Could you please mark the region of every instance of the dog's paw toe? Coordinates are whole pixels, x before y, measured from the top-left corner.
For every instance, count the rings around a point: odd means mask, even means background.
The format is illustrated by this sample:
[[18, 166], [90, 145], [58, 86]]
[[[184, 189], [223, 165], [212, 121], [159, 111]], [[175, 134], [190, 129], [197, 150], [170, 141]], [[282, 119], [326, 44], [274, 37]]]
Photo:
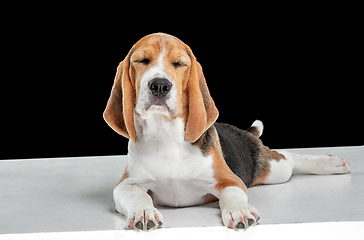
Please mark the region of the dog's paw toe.
[[162, 226], [163, 218], [160, 212], [155, 208], [153, 209], [147, 209], [138, 211], [134, 213], [131, 217], [127, 219], [129, 229], [133, 229], [147, 231], [156, 229], [161, 227]]
[[246, 229], [253, 225], [254, 224], [260, 219], [258, 211], [253, 207], [249, 204], [247, 203], [243, 205], [245, 206], [234, 206], [229, 208], [222, 211], [222, 216], [224, 224], [226, 227], [231, 228], [237, 230], [242, 229]]

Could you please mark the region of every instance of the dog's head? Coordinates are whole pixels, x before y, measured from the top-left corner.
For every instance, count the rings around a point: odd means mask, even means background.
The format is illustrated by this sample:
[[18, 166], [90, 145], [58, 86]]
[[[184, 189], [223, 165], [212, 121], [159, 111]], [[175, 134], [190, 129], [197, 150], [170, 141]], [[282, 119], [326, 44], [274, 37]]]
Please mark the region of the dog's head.
[[218, 111], [210, 95], [202, 70], [201, 66], [197, 61], [190, 48], [180, 40], [170, 35], [159, 33], [146, 36], [137, 42], [132, 48], [123, 61], [119, 64], [110, 96], [104, 114], [104, 118], [110, 127], [120, 134], [131, 139], [135, 144], [137, 137], [134, 119], [134, 114], [139, 114], [142, 119], [148, 118], [149, 114], [159, 113], [164, 115], [168, 122], [177, 118], [182, 118], [185, 123], [185, 140], [189, 142], [195, 142], [216, 120], [218, 116]]

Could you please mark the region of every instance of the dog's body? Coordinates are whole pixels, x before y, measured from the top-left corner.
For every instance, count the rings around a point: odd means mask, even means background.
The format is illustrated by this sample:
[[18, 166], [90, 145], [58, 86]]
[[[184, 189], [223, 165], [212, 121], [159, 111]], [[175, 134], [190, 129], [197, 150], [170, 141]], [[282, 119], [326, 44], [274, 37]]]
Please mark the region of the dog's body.
[[191, 206], [219, 200], [223, 222], [227, 227], [237, 229], [247, 228], [259, 220], [259, 212], [248, 203], [247, 187], [263, 184], [272, 184], [286, 182], [294, 172], [320, 174], [346, 173], [350, 171], [348, 164], [341, 158], [328, 155], [319, 156], [294, 154], [287, 151], [273, 151], [263, 145], [259, 137], [263, 131], [263, 124], [257, 120], [245, 131], [227, 124], [215, 123], [218, 116], [218, 112], [208, 90], [207, 85], [200, 66], [189, 47], [175, 37], [161, 33], [146, 36], [133, 46], [128, 55], [119, 65], [114, 84], [104, 115], [105, 120], [115, 131], [124, 136], [130, 138], [129, 145], [128, 164], [121, 179], [114, 190], [114, 204], [115, 210], [127, 216], [128, 228], [144, 230], [156, 229], [164, 222], [161, 213], [154, 207], [153, 201], [160, 205], [176, 207]]

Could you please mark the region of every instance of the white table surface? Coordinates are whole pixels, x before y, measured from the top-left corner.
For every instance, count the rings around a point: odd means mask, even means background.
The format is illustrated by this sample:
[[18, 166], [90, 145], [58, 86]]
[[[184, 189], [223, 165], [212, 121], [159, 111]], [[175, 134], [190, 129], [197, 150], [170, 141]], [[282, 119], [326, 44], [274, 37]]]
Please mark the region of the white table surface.
[[[115, 185], [120, 178], [126, 165], [126, 156], [109, 156], [47, 159], [15, 160], [0, 161], [0, 239], [18, 239], [38, 236], [33, 239], [50, 239], [48, 234], [58, 238], [70, 237], [74, 234], [76, 240], [82, 233], [101, 237], [102, 234], [110, 234], [118, 239], [122, 235], [132, 237], [138, 236], [151, 237], [165, 234], [178, 233], [187, 237], [191, 234], [195, 237], [197, 232], [219, 236], [219, 233], [233, 237], [231, 234], [265, 234], [267, 230], [262, 229], [271, 229], [271, 234], [279, 229], [301, 228], [302, 234], [310, 234], [305, 231], [310, 228], [327, 229], [332, 233], [339, 230], [340, 226], [349, 229], [353, 236], [358, 237], [362, 232], [362, 238], [353, 239], [364, 239], [364, 146], [352, 147], [298, 149], [290, 149], [298, 153], [339, 155], [347, 160], [351, 167], [352, 174], [319, 176], [315, 175], [294, 175], [288, 183], [249, 188], [249, 198], [252, 205], [257, 208], [261, 215], [260, 224], [248, 230], [237, 233], [223, 227], [217, 202], [195, 207], [181, 208], [171, 208], [156, 206], [161, 212], [164, 218], [163, 228], [156, 231], [157, 233], [136, 233], [126, 229], [125, 216], [113, 212], [112, 208], [113, 204], [112, 192]], [[273, 224], [276, 228], [269, 228]], [[334, 235], [340, 237], [339, 232]]]

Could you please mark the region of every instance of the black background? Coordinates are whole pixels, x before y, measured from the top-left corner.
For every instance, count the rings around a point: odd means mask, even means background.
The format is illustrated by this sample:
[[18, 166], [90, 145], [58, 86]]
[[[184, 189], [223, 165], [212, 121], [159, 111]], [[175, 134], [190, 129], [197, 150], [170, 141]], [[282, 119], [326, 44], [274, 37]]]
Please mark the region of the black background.
[[130, 16], [120, 10], [108, 15], [99, 8], [66, 10], [30, 15], [5, 28], [3, 51], [8, 52], [3, 57], [3, 73], [1, 89], [1, 159], [118, 155], [127, 153], [127, 140], [113, 131], [103, 120], [102, 114], [109, 96], [118, 63], [122, 61], [134, 43], [147, 34], [158, 32], [164, 32], [176, 36], [190, 46], [202, 66], [211, 93], [220, 112], [218, 121], [232, 124], [244, 129], [248, 128], [255, 119], [262, 120], [265, 127], [262, 139], [264, 144], [272, 148], [295, 148], [363, 145], [362, 108], [363, 99], [362, 82], [362, 55], [358, 51], [359, 32], [355, 24], [357, 19], [355, 14], [342, 14], [339, 7], [334, 13], [324, 9], [275, 14], [254, 10], [254, 15], [248, 11], [232, 13], [230, 19], [214, 14], [209, 16], [183, 8], [180, 14], [162, 15], [130, 11]]

